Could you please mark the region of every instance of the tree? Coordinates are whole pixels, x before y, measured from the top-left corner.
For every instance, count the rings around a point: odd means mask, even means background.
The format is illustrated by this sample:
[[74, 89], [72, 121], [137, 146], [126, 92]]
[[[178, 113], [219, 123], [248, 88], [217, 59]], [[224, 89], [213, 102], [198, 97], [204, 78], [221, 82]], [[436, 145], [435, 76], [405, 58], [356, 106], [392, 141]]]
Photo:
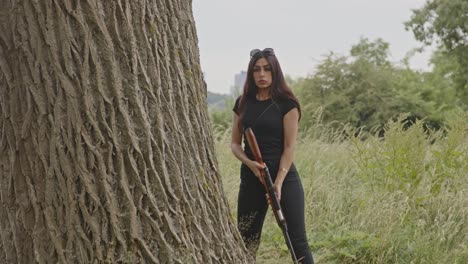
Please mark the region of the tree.
[[457, 97], [454, 82], [446, 75], [453, 71], [453, 61], [439, 52], [434, 53], [432, 60], [434, 67], [433, 72], [421, 72], [410, 69], [407, 64], [403, 67], [392, 64], [388, 59], [389, 44], [380, 39], [373, 41], [364, 38], [357, 44], [352, 46], [349, 56], [338, 56], [333, 53], [329, 54], [317, 67], [314, 75], [296, 82], [294, 88], [302, 102], [305, 102], [302, 109], [303, 116], [301, 122], [301, 129], [306, 130], [313, 126], [317, 119], [315, 113], [319, 108], [323, 109], [321, 117], [325, 123], [334, 122], [333, 126], [340, 128], [343, 123], [356, 127], [361, 127], [365, 130], [374, 130], [382, 132], [385, 124], [389, 119], [396, 118], [402, 113], [406, 113], [408, 121], [413, 122], [417, 119], [425, 119], [425, 126], [435, 130], [443, 126], [450, 112], [459, 110], [463, 102]]
[[390, 44], [379, 38], [374, 41], [370, 41], [366, 38], [361, 38], [360, 42], [352, 47], [350, 51], [351, 56], [355, 57], [358, 60], [366, 61], [368, 63], [378, 66], [390, 66], [390, 62], [388, 61], [389, 51], [389, 45]]
[[0, 263], [245, 263], [250, 261], [229, 213], [218, 174], [206, 101], [206, 89], [200, 68], [196, 34], [190, 1], [107, 1], [101, 0], [79, 1], [12, 1], [0, 0], [0, 23]]
[[[451, 58], [453, 65], [449, 76], [454, 82], [457, 88], [459, 96], [462, 102], [468, 102], [468, 26], [467, 22], [468, 4], [467, 0], [429, 0], [422, 8], [414, 10], [411, 19], [405, 23], [406, 28], [412, 31], [416, 39], [427, 45], [438, 43], [439, 51], [444, 56]], [[468, 107], [465, 103], [464, 108]]]
[[323, 106], [323, 121], [328, 122], [337, 121], [357, 127], [374, 128], [381, 129], [387, 120], [398, 114], [399, 110], [399, 101], [395, 99], [396, 94], [393, 83], [393, 69], [388, 59], [388, 44], [380, 39], [373, 41], [366, 39], [361, 39], [359, 43], [351, 48], [350, 57], [336, 55], [332, 53], [319, 64], [315, 73], [312, 77], [304, 80], [298, 94], [302, 100], [307, 103], [303, 108], [303, 118], [302, 125], [306, 128], [314, 122], [313, 114], [319, 106]]

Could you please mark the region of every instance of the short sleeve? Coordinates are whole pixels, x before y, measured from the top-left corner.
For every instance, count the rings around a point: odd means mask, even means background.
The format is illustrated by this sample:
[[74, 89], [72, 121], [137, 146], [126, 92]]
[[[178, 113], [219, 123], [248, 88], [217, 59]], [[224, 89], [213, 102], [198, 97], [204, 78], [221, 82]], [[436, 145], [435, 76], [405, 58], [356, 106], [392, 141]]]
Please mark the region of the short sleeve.
[[232, 110], [238, 115], [240, 114], [238, 112], [240, 97], [238, 97], [235, 102], [234, 106]]
[[298, 105], [294, 100], [290, 99], [287, 99], [282, 105], [282, 116], [284, 117], [287, 113], [293, 109], [298, 107]]

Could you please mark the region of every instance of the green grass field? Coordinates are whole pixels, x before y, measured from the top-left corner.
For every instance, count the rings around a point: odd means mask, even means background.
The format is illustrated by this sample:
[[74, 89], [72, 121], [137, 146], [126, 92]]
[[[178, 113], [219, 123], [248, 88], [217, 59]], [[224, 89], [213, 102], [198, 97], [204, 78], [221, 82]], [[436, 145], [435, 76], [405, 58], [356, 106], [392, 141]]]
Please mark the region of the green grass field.
[[[295, 163], [301, 176], [305, 192], [306, 206], [306, 220], [308, 239], [317, 263], [468, 263], [468, 117], [463, 114], [454, 118], [445, 132], [425, 132], [422, 123], [418, 123], [405, 130], [399, 121], [387, 124], [385, 138], [367, 135], [366, 139], [360, 138], [343, 139], [342, 132], [333, 131], [323, 126], [317, 126], [314, 135], [303, 133], [297, 141]], [[231, 154], [229, 133], [217, 135], [216, 149], [225, 193], [230, 205], [232, 216], [236, 219], [236, 208], [240, 162]], [[271, 212], [269, 212], [263, 229], [261, 245], [257, 257], [257, 263], [291, 263], [280, 229], [276, 225]]]

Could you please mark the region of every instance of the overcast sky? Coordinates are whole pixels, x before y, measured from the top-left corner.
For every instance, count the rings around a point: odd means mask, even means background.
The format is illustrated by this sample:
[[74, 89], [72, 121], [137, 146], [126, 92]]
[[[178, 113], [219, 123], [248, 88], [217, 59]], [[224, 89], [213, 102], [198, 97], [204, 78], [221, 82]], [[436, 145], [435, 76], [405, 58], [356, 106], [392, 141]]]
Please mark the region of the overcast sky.
[[[193, 0], [192, 4], [198, 35], [201, 63], [209, 91], [228, 94], [234, 82], [234, 75], [247, 68], [250, 50], [256, 48], [262, 49], [268, 47], [274, 48], [284, 73], [293, 77], [306, 76], [311, 73], [323, 57], [331, 51], [344, 55], [348, 54], [351, 46], [359, 42], [361, 36], [373, 40], [380, 38], [390, 43], [391, 61], [398, 62], [412, 49], [422, 45], [414, 39], [411, 32], [405, 30], [403, 23], [411, 17], [411, 9], [421, 8], [426, 0], [234, 0], [230, 1], [220, 0]], [[428, 69], [429, 51], [415, 56], [410, 62], [412, 67], [418, 69]]]

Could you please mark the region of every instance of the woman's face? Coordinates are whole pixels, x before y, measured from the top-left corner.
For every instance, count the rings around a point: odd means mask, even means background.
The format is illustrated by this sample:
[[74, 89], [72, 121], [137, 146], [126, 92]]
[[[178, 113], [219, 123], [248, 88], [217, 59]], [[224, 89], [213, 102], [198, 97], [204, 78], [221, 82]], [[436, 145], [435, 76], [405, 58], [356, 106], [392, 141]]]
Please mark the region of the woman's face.
[[253, 70], [253, 75], [256, 86], [260, 89], [266, 89], [270, 87], [272, 83], [272, 74], [271, 67], [268, 62], [265, 58], [259, 58], [254, 65]]

